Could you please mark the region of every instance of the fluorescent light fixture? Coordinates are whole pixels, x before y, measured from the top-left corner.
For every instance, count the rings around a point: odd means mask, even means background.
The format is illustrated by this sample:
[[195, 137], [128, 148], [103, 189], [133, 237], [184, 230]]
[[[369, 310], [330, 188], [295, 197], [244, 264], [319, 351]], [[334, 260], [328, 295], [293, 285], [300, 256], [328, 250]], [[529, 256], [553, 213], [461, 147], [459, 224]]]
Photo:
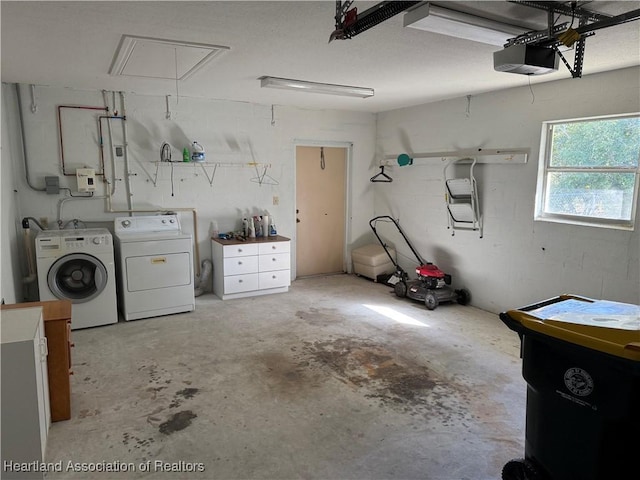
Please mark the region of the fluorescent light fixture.
[[504, 23], [494, 20], [454, 10], [433, 5], [427, 3], [404, 14], [404, 26], [431, 32], [497, 46], [503, 46], [508, 40], [529, 30], [528, 28]]
[[370, 88], [332, 84], [321, 83], [291, 79], [282, 78], [267, 76], [263, 76], [258, 78], [261, 80], [261, 87], [285, 89], [311, 93], [327, 94], [343, 96], [366, 98], [374, 96], [374, 90]]

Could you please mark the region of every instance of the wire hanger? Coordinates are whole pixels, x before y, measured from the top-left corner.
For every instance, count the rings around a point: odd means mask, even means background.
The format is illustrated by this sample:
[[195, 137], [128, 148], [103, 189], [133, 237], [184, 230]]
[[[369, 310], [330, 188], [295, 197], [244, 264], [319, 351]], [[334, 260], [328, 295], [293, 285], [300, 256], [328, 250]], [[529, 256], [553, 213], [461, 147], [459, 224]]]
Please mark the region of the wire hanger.
[[394, 181], [391, 177], [384, 173], [384, 165], [380, 166], [381, 171], [377, 174], [370, 178], [371, 183], [372, 182], [384, 182], [388, 183]]
[[267, 172], [270, 166], [269, 164], [260, 166], [263, 168], [262, 172], [259, 171], [259, 166], [256, 162], [254, 165], [257, 176], [250, 179], [251, 182], [257, 183], [261, 185], [265, 184], [268, 185], [279, 185], [278, 181], [269, 175], [268, 176]]

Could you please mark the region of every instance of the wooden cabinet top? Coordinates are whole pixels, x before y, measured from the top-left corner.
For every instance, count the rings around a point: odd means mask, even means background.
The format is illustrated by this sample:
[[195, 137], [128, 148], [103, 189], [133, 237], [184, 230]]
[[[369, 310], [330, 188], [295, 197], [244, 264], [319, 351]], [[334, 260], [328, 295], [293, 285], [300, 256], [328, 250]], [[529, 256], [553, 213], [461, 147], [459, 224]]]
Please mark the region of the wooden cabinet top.
[[244, 241], [239, 240], [234, 238], [230, 239], [211, 238], [211, 240], [216, 242], [222, 245], [238, 245], [257, 244], [264, 243], [281, 242], [290, 241], [289, 238], [277, 235], [277, 236], [260, 237], [254, 238], [249, 238]]
[[22, 308], [42, 307], [43, 317], [44, 321], [53, 320], [71, 319], [72, 305], [71, 301], [67, 300], [51, 300], [53, 301], [34, 302], [30, 302], [14, 304], [5, 304], [0, 307], [3, 310], [10, 310]]

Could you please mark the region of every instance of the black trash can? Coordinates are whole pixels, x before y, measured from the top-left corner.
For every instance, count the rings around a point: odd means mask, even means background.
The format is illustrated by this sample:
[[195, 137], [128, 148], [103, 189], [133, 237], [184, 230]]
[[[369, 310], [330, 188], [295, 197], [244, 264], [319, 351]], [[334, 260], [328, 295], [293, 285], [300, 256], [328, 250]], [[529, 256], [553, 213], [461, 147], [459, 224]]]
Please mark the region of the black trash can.
[[567, 295], [562, 295], [539, 303], [501, 313], [500, 319], [520, 336], [524, 378], [527, 383], [525, 458], [510, 461], [503, 467], [502, 480], [550, 479], [555, 480], [603, 480], [640, 478], [640, 306]]

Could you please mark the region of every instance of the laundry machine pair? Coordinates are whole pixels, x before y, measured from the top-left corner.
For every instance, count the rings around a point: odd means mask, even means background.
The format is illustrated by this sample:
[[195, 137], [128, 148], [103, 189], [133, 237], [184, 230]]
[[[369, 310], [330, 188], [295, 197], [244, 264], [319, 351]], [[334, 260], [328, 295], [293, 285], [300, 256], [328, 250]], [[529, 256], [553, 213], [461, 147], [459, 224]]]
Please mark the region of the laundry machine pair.
[[35, 245], [40, 301], [55, 300], [70, 300], [72, 304], [72, 316], [71, 329], [77, 329], [117, 323], [118, 318], [113, 240], [109, 230], [101, 228], [94, 229], [62, 230], [49, 230], [41, 232], [37, 235]]

